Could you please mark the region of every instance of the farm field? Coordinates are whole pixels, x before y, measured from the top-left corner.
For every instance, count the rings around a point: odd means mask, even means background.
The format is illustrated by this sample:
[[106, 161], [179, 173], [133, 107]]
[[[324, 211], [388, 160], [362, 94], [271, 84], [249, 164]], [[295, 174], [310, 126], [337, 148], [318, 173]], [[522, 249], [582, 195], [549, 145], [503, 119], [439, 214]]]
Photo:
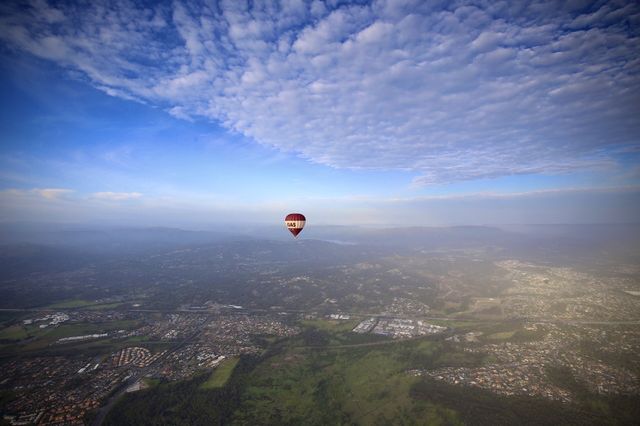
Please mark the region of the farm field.
[[227, 382], [231, 376], [231, 375], [239, 360], [238, 358], [232, 358], [223, 361], [219, 366], [217, 366], [211, 374], [208, 380], [201, 385], [201, 389], [214, 389], [223, 387]]

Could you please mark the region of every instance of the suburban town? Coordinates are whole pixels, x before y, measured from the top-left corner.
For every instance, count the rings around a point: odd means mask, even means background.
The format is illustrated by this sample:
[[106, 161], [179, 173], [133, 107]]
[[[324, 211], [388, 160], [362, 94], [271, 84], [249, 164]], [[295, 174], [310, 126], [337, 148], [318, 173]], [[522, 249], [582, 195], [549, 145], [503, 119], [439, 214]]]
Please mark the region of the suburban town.
[[[571, 393], [553, 383], [549, 377], [549, 370], [558, 369], [568, 369], [576, 380], [588, 387], [589, 391], [599, 394], [624, 394], [631, 395], [640, 393], [640, 378], [629, 369], [608, 364], [600, 360], [583, 356], [572, 349], [583, 339], [588, 339], [599, 346], [598, 351], [613, 353], [618, 352], [610, 340], [613, 336], [608, 336], [605, 330], [582, 326], [569, 326], [559, 327], [554, 324], [535, 324], [529, 328], [542, 333], [546, 336], [540, 341], [522, 343], [505, 342], [465, 347], [465, 351], [490, 356], [492, 361], [483, 366], [475, 368], [455, 367], [448, 367], [431, 370], [411, 370], [411, 374], [428, 377], [451, 384], [483, 388], [502, 395], [522, 395], [537, 396], [569, 403], [573, 397]], [[637, 346], [640, 333], [627, 331], [623, 332], [607, 331], [616, 334], [633, 334]], [[638, 359], [631, 352], [627, 352], [630, 361], [638, 365]]]
[[[128, 386], [148, 379], [177, 380], [188, 378], [199, 372], [209, 371], [227, 358], [250, 353], [258, 353], [265, 348], [253, 342], [253, 337], [259, 335], [281, 337], [291, 336], [299, 332], [297, 328], [286, 325], [279, 320], [257, 315], [224, 315], [212, 317], [204, 314], [164, 314], [159, 320], [130, 331], [118, 330], [113, 332], [72, 336], [53, 341], [51, 345], [55, 348], [65, 344], [113, 338], [114, 342], [136, 340], [148, 347], [127, 346], [106, 356], [40, 357], [15, 359], [4, 365], [0, 378], [0, 389], [12, 389], [16, 397], [4, 409], [12, 414], [5, 414], [4, 418], [12, 424], [85, 424], [87, 412], [98, 408], [110, 394], [122, 387], [137, 390], [145, 386]], [[73, 312], [68, 315], [63, 313], [48, 314], [33, 322], [51, 321], [46, 325], [53, 327], [72, 318], [79, 320], [84, 318], [83, 312]], [[123, 315], [106, 313], [101, 318], [147, 318], [145, 314], [133, 314]], [[158, 345], [151, 344], [157, 338]]]

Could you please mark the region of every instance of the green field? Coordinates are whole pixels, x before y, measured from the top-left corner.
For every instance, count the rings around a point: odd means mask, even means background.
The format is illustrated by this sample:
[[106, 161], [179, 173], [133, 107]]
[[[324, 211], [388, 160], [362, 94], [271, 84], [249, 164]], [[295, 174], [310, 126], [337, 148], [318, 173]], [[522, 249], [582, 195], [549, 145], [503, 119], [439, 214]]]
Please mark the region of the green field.
[[118, 320], [101, 323], [88, 323], [64, 324], [52, 330], [47, 336], [56, 338], [67, 337], [76, 335], [89, 334], [124, 329], [131, 329], [138, 326], [140, 322], [133, 320]]
[[300, 322], [302, 326], [309, 327], [313, 327], [324, 331], [335, 332], [348, 332], [352, 330], [361, 321], [352, 319], [350, 320], [335, 320], [318, 319], [314, 320], [303, 320]]
[[25, 317], [25, 312], [15, 311], [0, 311], [0, 328], [5, 325], [9, 325], [17, 320], [18, 320]]
[[486, 336], [486, 339], [495, 341], [508, 340], [512, 338], [516, 333], [516, 331], [507, 331], [503, 332], [500, 332], [491, 334]]
[[160, 379], [150, 378], [146, 377], [148, 378], [143, 378], [143, 383], [147, 386], [145, 387], [150, 388], [155, 387], [160, 385], [161, 381]]
[[226, 384], [230, 377], [240, 358], [231, 358], [224, 361], [218, 366], [215, 369], [211, 374], [207, 381], [201, 385], [201, 389], [211, 389], [222, 388]]
[[90, 310], [101, 310], [112, 309], [116, 308], [125, 304], [124, 302], [119, 302], [99, 303], [95, 301], [91, 301], [82, 299], [71, 299], [46, 306], [50, 309], [69, 309], [80, 308]]
[[488, 324], [478, 327], [478, 331], [483, 331], [484, 334], [479, 337], [480, 340], [488, 343], [492, 343], [504, 341], [517, 342], [519, 343], [536, 341], [544, 339], [548, 332], [544, 327], [534, 330], [526, 329], [523, 324], [506, 322], [507, 323]]
[[68, 300], [49, 305], [50, 306], [46, 306], [51, 309], [55, 309], [78, 308], [93, 305], [97, 302], [80, 299], [72, 299]]
[[[69, 346], [76, 347], [81, 347], [96, 342], [95, 340], [90, 342], [73, 342], [52, 346], [60, 338], [90, 334], [98, 334], [121, 329], [129, 330], [139, 326], [139, 322], [132, 320], [118, 320], [102, 323], [87, 323], [63, 324], [56, 327], [48, 327], [42, 329], [35, 325], [24, 327], [18, 325], [9, 327], [1, 332], [8, 336], [19, 337], [23, 338], [34, 337], [35, 339], [25, 344], [11, 344], [3, 345], [2, 352], [7, 353], [15, 353], [27, 351], [36, 351], [53, 348], [58, 349]], [[144, 340], [134, 336], [133, 341], [140, 341]], [[9, 341], [11, 337], [4, 337]]]
[[471, 320], [461, 319], [456, 319], [452, 320], [426, 320], [431, 324], [453, 328], [460, 332], [465, 331], [475, 331], [479, 327], [490, 322], [487, 321], [477, 320], [475, 319]]
[[113, 303], [98, 304], [85, 306], [87, 310], [105, 310], [114, 309], [121, 306], [125, 304], [126, 303], [118, 302]]
[[16, 341], [24, 339], [29, 337], [26, 329], [22, 326], [17, 324], [5, 328], [0, 331], [0, 340], [12, 340]]

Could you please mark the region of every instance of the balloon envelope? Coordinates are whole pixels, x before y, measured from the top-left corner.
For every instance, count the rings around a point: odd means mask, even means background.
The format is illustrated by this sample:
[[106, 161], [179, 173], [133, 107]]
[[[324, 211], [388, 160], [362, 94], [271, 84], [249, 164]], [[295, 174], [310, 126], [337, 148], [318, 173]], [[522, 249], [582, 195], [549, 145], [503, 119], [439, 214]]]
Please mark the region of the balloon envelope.
[[299, 213], [289, 213], [285, 218], [285, 224], [288, 230], [296, 237], [297, 237], [304, 227], [306, 222], [305, 216]]

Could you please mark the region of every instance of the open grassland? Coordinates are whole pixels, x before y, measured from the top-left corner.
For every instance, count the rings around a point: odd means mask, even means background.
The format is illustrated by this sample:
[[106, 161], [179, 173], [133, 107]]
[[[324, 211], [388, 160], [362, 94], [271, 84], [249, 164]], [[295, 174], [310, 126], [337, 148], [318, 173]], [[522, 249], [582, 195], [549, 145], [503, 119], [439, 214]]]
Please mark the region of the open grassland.
[[4, 340], [17, 341], [27, 338], [29, 336], [26, 329], [21, 325], [17, 324], [5, 328], [0, 331], [0, 340]]
[[26, 313], [18, 311], [0, 311], [0, 328], [5, 327], [24, 317]]
[[82, 299], [72, 299], [48, 305], [46, 308], [51, 309], [74, 309], [97, 310], [103, 310], [114, 309], [127, 304], [122, 302], [112, 302], [104, 303], [93, 301], [86, 300]]
[[[43, 329], [36, 326], [24, 326], [18, 325], [9, 327], [15, 329], [7, 331], [7, 336], [21, 337], [22, 343], [15, 339], [17, 343], [4, 345], [0, 348], [0, 352], [7, 353], [32, 352], [47, 349], [51, 347], [63, 347], [68, 346], [79, 347], [85, 345], [90, 342], [84, 341], [71, 342], [58, 345], [52, 345], [62, 338], [91, 334], [96, 334], [107, 333], [116, 330], [130, 330], [138, 327], [140, 323], [134, 320], [119, 320], [101, 323], [87, 323], [63, 324], [56, 327], [51, 326]], [[136, 339], [136, 337], [130, 339]]]
[[300, 322], [302, 326], [307, 327], [313, 327], [324, 331], [333, 332], [348, 332], [352, 330], [361, 321], [356, 319], [342, 320], [314, 319], [316, 320], [303, 320]]
[[82, 299], [70, 299], [72, 300], [67, 300], [55, 303], [47, 306], [47, 308], [54, 309], [63, 309], [80, 308], [96, 304], [96, 301], [90, 301]]
[[201, 387], [203, 389], [214, 389], [223, 387], [227, 382], [231, 376], [231, 375], [239, 360], [239, 358], [231, 358], [226, 360], [219, 365], [215, 369], [211, 374], [207, 381], [202, 384]]
[[533, 329], [526, 329], [523, 323], [505, 322], [504, 323], [488, 324], [476, 328], [484, 333], [484, 334], [479, 337], [480, 341], [487, 343], [512, 342], [515, 343], [531, 342], [544, 339], [548, 332], [544, 327]]
[[508, 340], [512, 338], [515, 335], [516, 331], [508, 331], [504, 332], [500, 332], [491, 334], [487, 336], [486, 335], [486, 339], [495, 341], [499, 341]]
[[436, 319], [430, 319], [426, 321], [435, 325], [437, 325], [456, 329], [458, 331], [471, 331], [476, 330], [480, 327], [490, 322], [486, 320], [468, 319], [454, 319], [450, 320]]
[[87, 323], [65, 324], [59, 326], [51, 329], [45, 336], [47, 340], [55, 340], [66, 337], [90, 334], [95, 334], [104, 333], [116, 330], [125, 330], [134, 328], [138, 326], [140, 322], [133, 320], [118, 320], [101, 323]]
[[89, 305], [84, 308], [87, 310], [106, 310], [115, 309], [121, 306], [126, 305], [126, 303], [119, 302], [115, 302], [113, 303], [109, 303], [99, 304]]

